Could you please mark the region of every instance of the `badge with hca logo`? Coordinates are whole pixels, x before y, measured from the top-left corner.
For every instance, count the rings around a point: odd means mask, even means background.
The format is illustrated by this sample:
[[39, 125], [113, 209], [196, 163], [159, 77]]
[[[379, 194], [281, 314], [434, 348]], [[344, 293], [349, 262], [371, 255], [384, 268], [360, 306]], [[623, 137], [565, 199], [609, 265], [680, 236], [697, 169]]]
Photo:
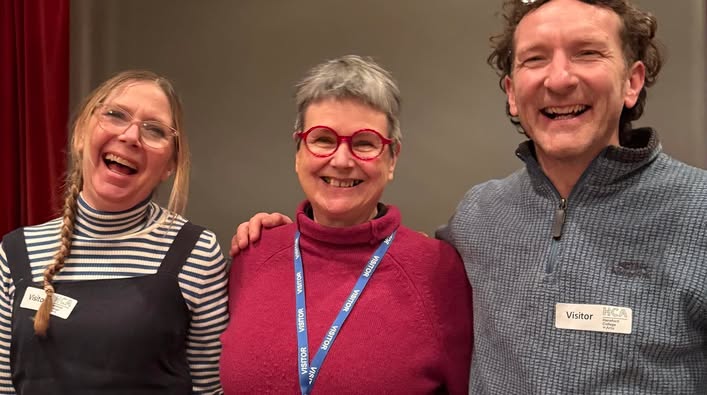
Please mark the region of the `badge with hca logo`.
[[[77, 303], [77, 300], [67, 296], [55, 293], [54, 295], [54, 302], [50, 314], [59, 317], [63, 319], [67, 319], [73, 310]], [[44, 290], [39, 288], [28, 286], [19, 307], [34, 310], [38, 310], [45, 298], [46, 294]]]
[[632, 331], [632, 310], [626, 307], [586, 304], [574, 304], [556, 303], [555, 327], [559, 329], [569, 329], [602, 332], [630, 334]]

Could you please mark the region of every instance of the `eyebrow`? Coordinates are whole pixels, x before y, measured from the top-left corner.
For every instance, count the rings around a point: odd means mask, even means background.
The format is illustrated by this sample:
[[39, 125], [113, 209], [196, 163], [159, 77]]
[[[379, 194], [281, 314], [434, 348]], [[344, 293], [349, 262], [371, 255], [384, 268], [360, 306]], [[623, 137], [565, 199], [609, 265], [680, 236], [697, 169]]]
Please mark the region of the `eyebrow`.
[[[578, 47], [595, 46], [604, 49], [608, 48], [607, 39], [594, 32], [590, 32], [580, 37], [569, 40], [566, 45], [574, 48]], [[552, 47], [542, 40], [538, 39], [532, 39], [534, 40], [531, 44], [524, 47], [516, 47], [515, 51], [515, 55], [518, 56], [518, 54], [537, 51], [543, 51]]]

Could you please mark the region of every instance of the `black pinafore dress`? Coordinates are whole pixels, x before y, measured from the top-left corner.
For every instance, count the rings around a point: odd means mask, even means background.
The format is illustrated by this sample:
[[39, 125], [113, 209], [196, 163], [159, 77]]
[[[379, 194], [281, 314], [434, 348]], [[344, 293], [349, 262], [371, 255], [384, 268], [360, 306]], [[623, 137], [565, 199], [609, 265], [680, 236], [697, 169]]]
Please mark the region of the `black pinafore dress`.
[[16, 287], [13, 304], [10, 362], [13, 384], [18, 394], [190, 394], [192, 389], [191, 377], [186, 356], [187, 333], [190, 321], [190, 313], [183, 298], [177, 277], [203, 229], [188, 222], [180, 230], [156, 273], [132, 278], [59, 282], [54, 284], [56, 293], [76, 299], [77, 303], [67, 320], [52, 315], [46, 338], [34, 335], [33, 318], [37, 311], [19, 307], [28, 286], [42, 288], [42, 283], [33, 283], [22, 228], [8, 234], [3, 241], [13, 281]]

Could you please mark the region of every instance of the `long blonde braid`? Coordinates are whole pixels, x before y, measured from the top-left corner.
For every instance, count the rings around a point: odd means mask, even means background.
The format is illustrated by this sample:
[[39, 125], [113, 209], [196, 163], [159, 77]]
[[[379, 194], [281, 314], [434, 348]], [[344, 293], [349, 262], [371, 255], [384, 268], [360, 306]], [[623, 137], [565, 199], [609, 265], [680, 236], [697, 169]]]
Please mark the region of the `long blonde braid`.
[[66, 259], [70, 253], [77, 208], [77, 202], [81, 187], [81, 172], [80, 165], [75, 164], [71, 174], [67, 181], [68, 188], [67, 188], [63, 211], [63, 219], [60, 234], [60, 247], [53, 259], [53, 262], [47, 266], [44, 272], [43, 288], [46, 294], [45, 298], [38, 310], [34, 320], [34, 326], [35, 334], [41, 336], [46, 336], [54, 300], [54, 288], [52, 284], [53, 277], [63, 268]]

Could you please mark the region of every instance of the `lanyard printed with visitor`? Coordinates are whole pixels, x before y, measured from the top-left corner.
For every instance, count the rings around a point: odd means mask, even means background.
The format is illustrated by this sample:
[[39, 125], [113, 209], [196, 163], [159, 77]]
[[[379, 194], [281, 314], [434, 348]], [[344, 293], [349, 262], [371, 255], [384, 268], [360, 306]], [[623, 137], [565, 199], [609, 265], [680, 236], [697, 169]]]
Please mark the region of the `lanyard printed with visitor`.
[[395, 231], [383, 241], [370, 258], [363, 271], [330, 328], [310, 364], [309, 359], [308, 338], [307, 331], [303, 265], [299, 246], [300, 234], [299, 230], [295, 233], [294, 250], [296, 317], [298, 351], [299, 381], [302, 394], [306, 395], [310, 393], [317, 377], [322, 364], [341, 328], [378, 265], [387, 251], [395, 236]]

